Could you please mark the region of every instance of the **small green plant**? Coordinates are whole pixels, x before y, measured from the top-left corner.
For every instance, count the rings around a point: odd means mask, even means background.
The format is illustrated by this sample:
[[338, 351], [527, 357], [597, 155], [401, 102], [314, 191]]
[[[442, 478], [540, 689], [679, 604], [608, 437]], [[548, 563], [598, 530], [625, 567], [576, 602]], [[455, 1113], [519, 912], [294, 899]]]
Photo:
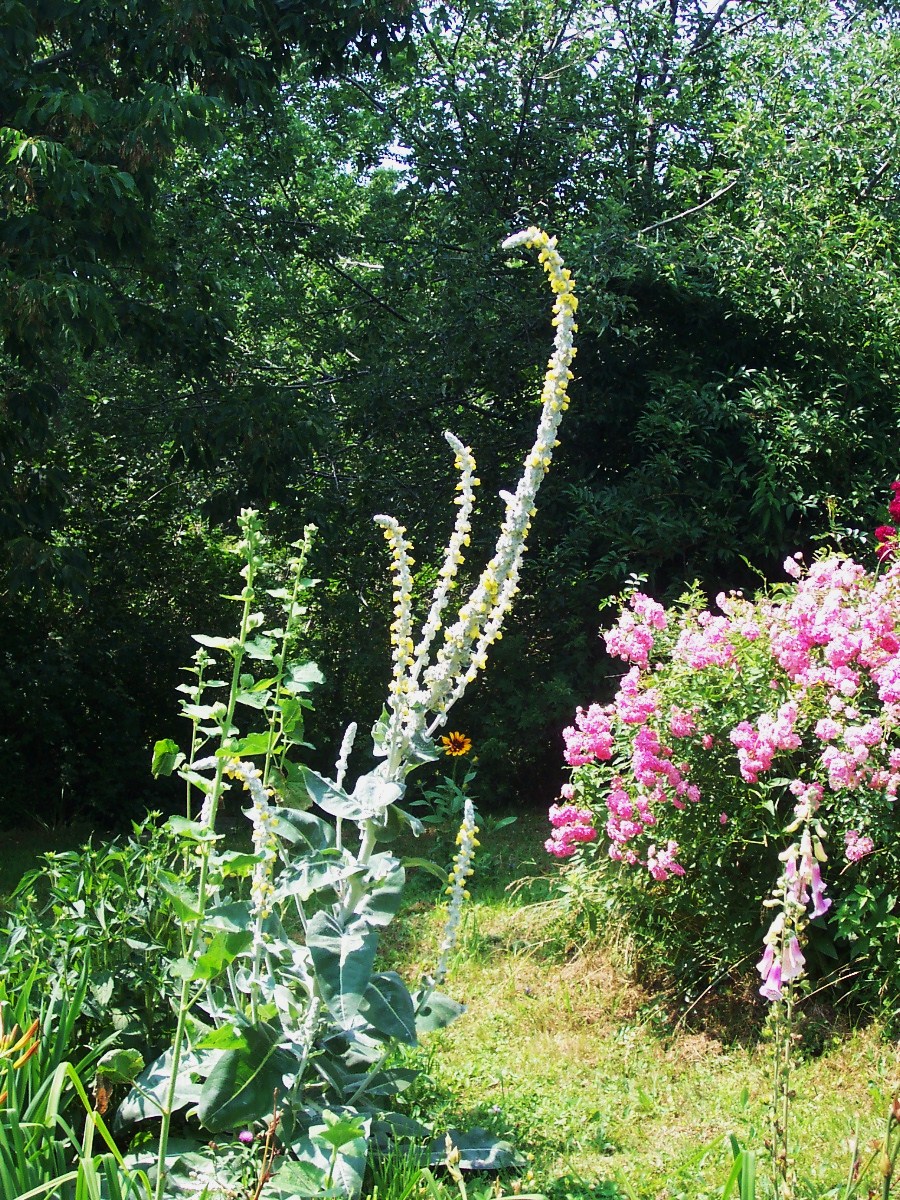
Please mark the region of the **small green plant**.
[[86, 971], [87, 991], [79, 1010], [77, 1038], [86, 1043], [99, 1041], [114, 1027], [124, 1039], [144, 1049], [155, 1048], [169, 1036], [171, 982], [167, 962], [181, 953], [181, 930], [175, 912], [160, 901], [160, 876], [175, 866], [177, 839], [152, 813], [126, 839], [66, 852], [45, 854], [37, 868], [25, 874], [11, 896], [0, 951], [0, 964], [9, 992], [15, 992], [30, 977], [62, 995], [73, 995]]
[[[91, 1101], [84, 1080], [96, 1072], [98, 1079], [129, 1081], [141, 1061], [120, 1051], [104, 1056], [99, 1046], [72, 1062], [70, 1056], [76, 1048], [73, 1034], [87, 990], [84, 975], [70, 998], [42, 1002], [38, 1015], [33, 1017], [31, 1005], [37, 990], [34, 974], [12, 1000], [0, 985], [0, 1194], [13, 1200], [47, 1197], [57, 1200], [131, 1200], [150, 1200], [150, 1183], [144, 1173], [127, 1169], [121, 1152], [104, 1120], [102, 1094], [99, 1087]], [[94, 1146], [98, 1137], [103, 1147], [99, 1153]]]

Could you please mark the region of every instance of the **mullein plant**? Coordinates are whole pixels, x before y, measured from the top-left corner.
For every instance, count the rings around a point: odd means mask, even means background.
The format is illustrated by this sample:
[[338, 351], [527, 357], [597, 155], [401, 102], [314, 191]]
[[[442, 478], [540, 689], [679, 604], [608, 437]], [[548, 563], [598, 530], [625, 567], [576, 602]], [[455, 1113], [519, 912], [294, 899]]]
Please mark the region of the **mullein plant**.
[[[184, 925], [184, 951], [171, 968], [176, 984], [174, 1045], [140, 1075], [117, 1113], [120, 1124], [161, 1116], [155, 1175], [155, 1200], [175, 1194], [178, 1168], [168, 1150], [173, 1115], [188, 1106], [208, 1135], [271, 1121], [274, 1095], [283, 1154], [273, 1183], [310, 1195], [310, 1178], [352, 1197], [361, 1189], [370, 1125], [408, 1079], [384, 1064], [397, 1044], [415, 1044], [419, 1033], [448, 1024], [462, 1009], [439, 992], [456, 940], [478, 834], [471, 802], [466, 802], [456, 858], [448, 881], [449, 911], [436, 971], [414, 995], [394, 972], [375, 971], [378, 935], [398, 911], [405, 878], [404, 863], [380, 847], [406, 825], [418, 833], [422, 825], [400, 807], [409, 771], [440, 756], [434, 739], [451, 709], [483, 667], [515, 596], [538, 489], [550, 465], [570, 380], [577, 301], [554, 239], [533, 227], [503, 244], [537, 251], [554, 293], [555, 343], [545, 379], [537, 434], [514, 493], [500, 493], [507, 506], [493, 556], [454, 615], [448, 612], [469, 539], [477, 478], [473, 452], [447, 433], [459, 473], [456, 519], [422, 629], [415, 632], [412, 549], [402, 526], [393, 517], [376, 516], [390, 545], [395, 607], [391, 634], [392, 670], [386, 706], [372, 733], [377, 765], [348, 787], [346, 779], [357, 726], [347, 727], [332, 780], [292, 762], [290, 752], [303, 744], [303, 713], [311, 686], [322, 679], [315, 665], [299, 658], [307, 616], [305, 566], [312, 530], [299, 545], [287, 587], [263, 588], [267, 549], [256, 512], [242, 513], [240, 550], [245, 559], [239, 634], [232, 638], [201, 637], [182, 710], [192, 723], [189, 756], [169, 740], [156, 744], [154, 772], [178, 771], [187, 785], [187, 813], [168, 822], [182, 843], [182, 870], [164, 877], [163, 887]], [[230, 789], [248, 794], [253, 853], [221, 850], [216, 818]], [[241, 734], [238, 711], [259, 713], [264, 730]], [[271, 629], [261, 609], [266, 597], [281, 605], [283, 616]], [[217, 681], [215, 655], [230, 660], [230, 670]], [[300, 926], [300, 939], [285, 932], [289, 917]], [[224, 698], [208, 703], [208, 692], [218, 688]]]

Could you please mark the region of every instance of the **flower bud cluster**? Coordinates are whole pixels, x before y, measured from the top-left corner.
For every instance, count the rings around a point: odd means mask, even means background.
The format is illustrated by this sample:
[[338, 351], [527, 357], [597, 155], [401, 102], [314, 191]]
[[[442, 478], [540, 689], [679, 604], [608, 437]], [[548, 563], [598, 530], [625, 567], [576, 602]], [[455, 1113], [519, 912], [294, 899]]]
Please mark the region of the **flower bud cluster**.
[[351, 722], [345, 731], [340, 747], [336, 764], [335, 783], [338, 788], [342, 787], [348, 766], [349, 758], [357, 732], [357, 722]]
[[229, 762], [224, 772], [226, 776], [239, 779], [250, 794], [252, 803], [250, 814], [254, 852], [262, 858], [254, 867], [251, 883], [252, 914], [258, 918], [265, 918], [271, 914], [274, 891], [272, 876], [277, 854], [278, 839], [274, 831], [275, 813], [268, 801], [273, 792], [262, 785], [262, 772], [250, 763], [235, 759]]
[[551, 837], [545, 841], [545, 849], [551, 854], [558, 858], [570, 857], [574, 852], [578, 844], [597, 840], [597, 831], [593, 825], [593, 813], [588, 809], [582, 809], [571, 803], [562, 805], [552, 804], [549, 811], [550, 822], [553, 827]]
[[389, 686], [390, 696], [389, 705], [396, 711], [405, 707], [403, 697], [410, 692], [408, 674], [413, 664], [414, 644], [412, 634], [412, 604], [413, 578], [411, 569], [415, 562], [410, 553], [410, 544], [405, 536], [406, 529], [391, 516], [379, 515], [374, 519], [382, 528], [391, 550], [391, 570], [394, 587], [393, 597], [395, 618], [390, 627], [393, 661], [392, 679]]
[[455, 467], [461, 473], [456, 488], [459, 494], [455, 499], [458, 510], [454, 527], [439, 574], [430, 609], [415, 654], [412, 677], [417, 683], [424, 667], [428, 664], [432, 643], [437, 633], [442, 627], [442, 617], [449, 601], [450, 592], [454, 587], [459, 568], [464, 562], [464, 549], [470, 545], [471, 518], [475, 497], [475, 488], [480, 485], [480, 480], [475, 477], [476, 463], [472, 451], [450, 432], [445, 432], [445, 438], [455, 454]]
[[446, 976], [450, 957], [457, 940], [463, 904], [469, 897], [467, 883], [474, 871], [473, 862], [475, 851], [480, 844], [477, 839], [479, 829], [476, 823], [474, 808], [471, 800], [466, 797], [463, 813], [463, 820], [456, 839], [458, 850], [448, 877], [447, 893], [450, 897], [447, 920], [439, 949], [440, 954], [433, 981], [439, 985]]

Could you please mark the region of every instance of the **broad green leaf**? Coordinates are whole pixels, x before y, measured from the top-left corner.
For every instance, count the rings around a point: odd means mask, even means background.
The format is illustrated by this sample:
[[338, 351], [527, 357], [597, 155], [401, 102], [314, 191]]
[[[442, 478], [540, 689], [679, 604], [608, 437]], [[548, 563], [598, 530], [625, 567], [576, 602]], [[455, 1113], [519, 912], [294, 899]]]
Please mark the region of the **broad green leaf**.
[[131, 1084], [137, 1076], [145, 1067], [143, 1056], [136, 1049], [118, 1048], [109, 1051], [102, 1056], [97, 1064], [97, 1072], [98, 1076], [102, 1075], [110, 1084]]
[[274, 1200], [305, 1200], [313, 1197], [318, 1198], [337, 1197], [343, 1194], [337, 1186], [326, 1191], [325, 1184], [328, 1174], [328, 1159], [323, 1154], [321, 1162], [308, 1162], [286, 1161], [269, 1179], [266, 1185], [266, 1196]]
[[316, 1127], [316, 1137], [325, 1142], [333, 1148], [339, 1150], [344, 1146], [365, 1136], [365, 1123], [358, 1115], [348, 1116], [336, 1114], [328, 1110], [324, 1110], [322, 1114], [324, 1124]]
[[408, 774], [418, 766], [427, 764], [435, 761], [441, 757], [441, 750], [436, 747], [432, 739], [427, 737], [422, 733], [418, 733], [412, 740], [408, 749], [404, 772]]
[[363, 819], [362, 811], [359, 805], [333, 783], [325, 779], [314, 771], [304, 766], [302, 768], [308, 793], [313, 802], [324, 811], [334, 816], [357, 821]]
[[196, 704], [182, 703], [181, 710], [185, 716], [198, 721], [213, 720], [218, 720], [226, 714], [226, 710], [224, 705], [220, 703], [213, 705]]
[[216, 930], [221, 930], [232, 933], [241, 933], [251, 930], [253, 926], [253, 919], [250, 912], [250, 905], [248, 901], [235, 901], [209, 909], [205, 915], [203, 924], [205, 929]]
[[446, 1027], [464, 1013], [466, 1007], [440, 992], [432, 991], [423, 1002], [421, 991], [411, 995], [416, 1012], [416, 1030], [419, 1035]]
[[202, 914], [197, 904], [197, 896], [172, 874], [160, 871], [158, 879], [160, 888], [169, 899], [179, 919], [186, 922], [196, 921]]
[[291, 862], [279, 873], [275, 887], [275, 898], [279, 900], [289, 896], [295, 896], [303, 902], [307, 901], [313, 894], [326, 888], [332, 888], [346, 876], [346, 869], [341, 857], [321, 858], [304, 857]]
[[[356, 1200], [362, 1188], [367, 1158], [369, 1121], [361, 1122], [365, 1134], [346, 1143], [338, 1150], [336, 1162], [333, 1169], [332, 1186], [344, 1200]], [[317, 1125], [310, 1128], [309, 1137], [292, 1142], [290, 1148], [291, 1154], [302, 1163], [307, 1163], [323, 1169], [326, 1180], [331, 1169], [331, 1148], [321, 1136], [327, 1126]]]
[[405, 790], [404, 785], [391, 781], [385, 781], [374, 772], [359, 777], [351, 797], [357, 804], [363, 817], [367, 819], [378, 816], [381, 812], [399, 801]]
[[240, 1026], [232, 1025], [224, 1025], [205, 1034], [200, 1041], [196, 1043], [198, 1049], [207, 1049], [230, 1050], [241, 1049], [247, 1047], [247, 1041], [244, 1031]]
[[218, 932], [196, 963], [191, 978], [195, 980], [210, 980], [214, 978], [245, 949], [249, 946], [252, 940], [252, 933], [248, 931], [242, 932]]
[[193, 961], [185, 957], [177, 957], [168, 962], [168, 973], [174, 979], [182, 981], [191, 981], [194, 977], [194, 965]]
[[181, 752], [176, 742], [171, 739], [164, 739], [156, 742], [153, 749], [151, 770], [154, 778], [171, 775], [174, 770], [184, 761], [184, 756]]
[[172, 815], [166, 823], [167, 827], [179, 837], [198, 842], [204, 842], [217, 840], [217, 835], [204, 823], [190, 820], [178, 815]]
[[521, 1165], [524, 1161], [509, 1141], [497, 1137], [482, 1128], [475, 1128], [468, 1131], [450, 1130], [445, 1134], [434, 1138], [429, 1147], [429, 1161], [433, 1166], [445, 1162], [447, 1153], [446, 1140], [448, 1135], [454, 1147], [460, 1154], [458, 1166], [464, 1170], [496, 1171]]
[[344, 928], [331, 914], [319, 911], [308, 921], [306, 940], [318, 985], [323, 999], [339, 1024], [346, 1026], [357, 1015], [362, 998], [370, 979], [377, 945], [377, 933], [364, 921], [354, 921]]
[[234, 851], [226, 851], [221, 854], [214, 856], [211, 860], [211, 865], [218, 869], [223, 876], [245, 877], [250, 874], [255, 866], [264, 860], [264, 854], [245, 853]]
[[359, 1013], [377, 1033], [388, 1039], [412, 1045], [417, 1043], [416, 1018], [412, 998], [402, 979], [394, 971], [374, 975], [366, 990], [359, 1008]]
[[281, 714], [282, 727], [284, 734], [290, 734], [297, 730], [302, 734], [305, 706], [299, 701], [292, 697], [285, 697], [280, 701], [278, 706]]
[[373, 750], [376, 757], [385, 757], [388, 753], [388, 747], [386, 743], [390, 715], [386, 707], [383, 707], [381, 714], [373, 726], [371, 734], [373, 742]]
[[311, 691], [313, 686], [324, 682], [324, 676], [316, 664], [311, 662], [290, 665], [286, 674], [286, 678], [282, 686], [285, 691], [292, 694], [301, 694]]
[[357, 907], [357, 915], [374, 926], [387, 926], [399, 910], [405, 879], [405, 872], [398, 860], [389, 854], [377, 854], [371, 858], [364, 879], [365, 895]]
[[89, 987], [92, 999], [99, 1007], [104, 1008], [108, 1005], [113, 995], [115, 984], [115, 977], [111, 971], [103, 971], [91, 976]]
[[268, 753], [271, 741], [273, 748], [279, 743], [277, 738], [270, 738], [269, 732], [256, 732], [229, 744], [226, 750], [221, 750], [219, 754], [231, 758], [237, 758]]
[[271, 828], [282, 839], [292, 845], [304, 841], [312, 850], [321, 850], [334, 846], [335, 834], [333, 826], [319, 816], [304, 810], [281, 807], [274, 812]]
[[408, 829], [417, 837], [423, 833], [425, 828], [422, 821], [403, 810], [397, 804], [393, 804], [382, 812], [374, 823], [377, 841], [381, 843], [390, 843], [400, 836]]
[[[114, 1123], [114, 1129], [120, 1129], [134, 1122], [161, 1116], [166, 1099], [171, 1075], [172, 1052], [171, 1047], [141, 1072], [134, 1081], [134, 1086], [119, 1106]], [[218, 1050], [206, 1050], [199, 1052], [187, 1052], [182, 1055], [179, 1067], [172, 1112], [197, 1103], [201, 1093], [201, 1084], [194, 1079], [196, 1075], [206, 1075], [215, 1065], [221, 1055]]]
[[244, 652], [247, 657], [253, 660], [262, 661], [271, 661], [273, 657], [273, 652], [275, 644], [271, 638], [261, 637], [250, 639], [246, 641], [244, 648]]
[[288, 760], [282, 764], [281, 778], [278, 784], [278, 790], [283, 800], [290, 805], [306, 811], [310, 806], [311, 802], [302, 769], [295, 763]]
[[193, 640], [199, 644], [207, 648], [224, 650], [233, 655], [240, 645], [240, 640], [235, 637], [213, 637], [205, 635], [191, 635]]
[[281, 1032], [265, 1024], [244, 1027], [245, 1046], [223, 1052], [202, 1088], [198, 1110], [201, 1123], [213, 1133], [263, 1119], [271, 1114], [274, 1097], [283, 1095], [298, 1067], [296, 1058], [288, 1052], [279, 1048]]
[[365, 1096], [383, 1096], [394, 1097], [412, 1085], [420, 1076], [421, 1072], [414, 1068], [391, 1068], [378, 1071], [370, 1076], [365, 1088]]
[[213, 791], [215, 785], [213, 780], [206, 777], [197, 772], [183, 766], [179, 772], [180, 777], [202, 792], [207, 795]]
[[405, 857], [401, 860], [404, 868], [421, 869], [431, 874], [438, 879], [441, 883], [446, 884], [448, 877], [446, 869], [442, 868], [430, 860], [419, 857]]

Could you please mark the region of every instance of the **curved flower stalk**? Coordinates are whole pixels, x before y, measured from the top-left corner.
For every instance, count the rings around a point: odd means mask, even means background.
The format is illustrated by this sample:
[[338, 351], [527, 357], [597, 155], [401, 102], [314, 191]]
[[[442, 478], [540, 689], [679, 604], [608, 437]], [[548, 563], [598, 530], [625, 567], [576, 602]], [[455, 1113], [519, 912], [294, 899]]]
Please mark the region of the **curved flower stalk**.
[[460, 509], [418, 646], [412, 636], [412, 560], [404, 529], [391, 516], [376, 516], [390, 545], [395, 586], [395, 620], [392, 626], [393, 674], [390, 688], [388, 726], [382, 747], [389, 758], [383, 773], [390, 780], [402, 775], [410, 746], [423, 735], [429, 739], [445, 721], [451, 708], [486, 664], [488, 649], [501, 635], [501, 627], [516, 595], [523, 554], [538, 491], [551, 463], [558, 427], [569, 402], [567, 392], [575, 350], [573, 342], [577, 304], [571, 276], [556, 248], [557, 241], [534, 226], [504, 241], [504, 249], [511, 250], [522, 246], [537, 250], [555, 296], [553, 323], [557, 331], [542, 390], [542, 408], [534, 444], [526, 457], [515, 493], [500, 493], [507, 506], [493, 555], [468, 598], [462, 603], [431, 662], [430, 655], [468, 539], [476, 485], [475, 462], [470, 449], [447, 433], [460, 473], [457, 502]]

